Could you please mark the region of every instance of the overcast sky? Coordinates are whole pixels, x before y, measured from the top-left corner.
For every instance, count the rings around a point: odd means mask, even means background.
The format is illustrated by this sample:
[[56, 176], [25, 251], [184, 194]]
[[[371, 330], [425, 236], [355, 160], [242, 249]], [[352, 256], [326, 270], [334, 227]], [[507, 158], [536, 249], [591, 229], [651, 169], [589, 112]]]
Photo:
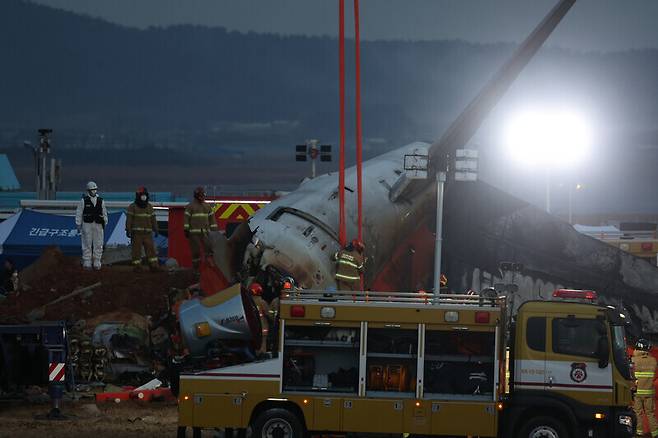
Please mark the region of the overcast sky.
[[[177, 24], [196, 24], [225, 27], [230, 30], [315, 35], [337, 35], [337, 0], [31, 0], [35, 2], [103, 18], [109, 21], [135, 27], [162, 26]], [[523, 39], [558, 0], [361, 0], [361, 31], [363, 39], [460, 39], [476, 42], [517, 42]], [[607, 51], [634, 48], [658, 48], [658, 0], [578, 0], [549, 41], [549, 45], [585, 50]], [[349, 12], [348, 29], [352, 28], [352, 1], [346, 0], [346, 8]]]

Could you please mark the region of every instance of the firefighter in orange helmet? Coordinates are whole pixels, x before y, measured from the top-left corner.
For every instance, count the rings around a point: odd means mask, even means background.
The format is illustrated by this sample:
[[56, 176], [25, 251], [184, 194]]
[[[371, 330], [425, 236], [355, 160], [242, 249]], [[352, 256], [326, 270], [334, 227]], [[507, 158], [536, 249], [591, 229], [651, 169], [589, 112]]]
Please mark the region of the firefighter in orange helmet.
[[200, 252], [203, 247], [205, 257], [212, 256], [212, 249], [208, 237], [209, 231], [217, 231], [218, 229], [213, 210], [205, 201], [205, 191], [203, 187], [197, 187], [193, 193], [193, 199], [185, 208], [185, 213], [184, 232], [189, 241], [192, 258], [193, 269], [198, 273], [200, 261]]
[[657, 361], [650, 353], [652, 345], [644, 339], [639, 339], [636, 344], [632, 359], [635, 367], [635, 375], [637, 379], [637, 391], [635, 397], [633, 408], [637, 418], [637, 435], [643, 436], [643, 425], [642, 416], [646, 414], [649, 423], [651, 437], [658, 437], [658, 422], [655, 416], [655, 392], [654, 381], [656, 377], [656, 371]]
[[149, 193], [145, 187], [140, 187], [136, 190], [135, 197], [135, 202], [129, 205], [127, 212], [126, 225], [126, 235], [131, 239], [132, 261], [133, 267], [135, 271], [141, 271], [141, 256], [143, 247], [151, 271], [158, 271], [158, 260], [155, 249], [153, 238], [153, 234], [158, 235], [158, 227], [155, 214], [153, 207], [149, 202]]
[[358, 290], [360, 286], [364, 263], [364, 245], [360, 240], [354, 239], [343, 249], [337, 252], [334, 256], [336, 263], [336, 272], [335, 277], [338, 290], [346, 290], [351, 291]]

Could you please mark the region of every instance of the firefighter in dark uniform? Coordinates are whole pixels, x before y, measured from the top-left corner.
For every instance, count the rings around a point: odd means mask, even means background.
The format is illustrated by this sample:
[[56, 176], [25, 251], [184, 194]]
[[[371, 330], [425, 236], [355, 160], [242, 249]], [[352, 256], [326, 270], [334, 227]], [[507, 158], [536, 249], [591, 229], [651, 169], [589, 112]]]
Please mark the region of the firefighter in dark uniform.
[[633, 408], [637, 418], [637, 436], [644, 436], [643, 429], [643, 422], [642, 418], [645, 414], [648, 419], [650, 430], [650, 434], [653, 438], [658, 436], [658, 422], [655, 416], [655, 391], [654, 382], [657, 363], [656, 359], [650, 353], [652, 347], [650, 343], [643, 339], [637, 341], [632, 360], [634, 364], [634, 372], [637, 379], [637, 391], [635, 397]]
[[334, 256], [336, 263], [336, 272], [335, 277], [338, 290], [345, 290], [350, 291], [359, 290], [361, 285], [361, 273], [363, 272], [364, 258], [363, 254], [364, 250], [364, 245], [360, 240], [355, 239], [343, 249], [337, 252]]
[[192, 258], [192, 262], [195, 272], [198, 272], [200, 261], [200, 251], [202, 247], [207, 258], [212, 255], [212, 250], [208, 238], [209, 231], [217, 231], [218, 229], [214, 214], [211, 207], [205, 203], [205, 190], [201, 187], [197, 187], [194, 191], [194, 198], [185, 208], [185, 213], [184, 232], [189, 241]]
[[135, 271], [141, 271], [141, 255], [143, 247], [151, 271], [158, 271], [158, 260], [155, 249], [153, 238], [153, 232], [156, 236], [158, 233], [157, 221], [153, 207], [149, 202], [149, 193], [145, 187], [139, 187], [135, 194], [135, 201], [128, 207], [126, 223], [126, 235], [131, 239], [132, 259], [132, 263]]

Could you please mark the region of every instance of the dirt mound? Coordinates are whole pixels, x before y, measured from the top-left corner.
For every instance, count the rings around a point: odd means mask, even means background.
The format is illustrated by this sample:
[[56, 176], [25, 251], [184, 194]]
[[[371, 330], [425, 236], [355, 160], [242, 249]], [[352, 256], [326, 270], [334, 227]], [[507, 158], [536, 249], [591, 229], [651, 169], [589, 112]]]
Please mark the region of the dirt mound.
[[66, 258], [59, 248], [54, 246], [45, 248], [40, 257], [33, 263], [20, 272], [20, 283], [30, 285], [39, 281], [50, 273], [57, 269], [58, 265], [65, 263]]
[[[20, 283], [26, 287], [17, 294], [11, 294], [0, 303], [0, 323], [18, 323], [27, 322], [26, 314], [46, 304], [41, 320], [59, 320], [64, 319], [72, 321], [92, 318], [96, 316], [123, 309], [145, 316], [149, 315], [156, 319], [166, 310], [166, 297], [172, 287], [182, 289], [195, 282], [193, 272], [186, 270], [181, 270], [172, 272], [134, 273], [129, 266], [104, 266], [101, 271], [86, 271], [81, 268], [78, 258], [65, 256], [56, 248], [48, 248], [34, 264], [19, 273]], [[90, 291], [73, 296], [51, 305], [47, 304], [78, 289], [94, 285], [98, 282], [102, 283]]]

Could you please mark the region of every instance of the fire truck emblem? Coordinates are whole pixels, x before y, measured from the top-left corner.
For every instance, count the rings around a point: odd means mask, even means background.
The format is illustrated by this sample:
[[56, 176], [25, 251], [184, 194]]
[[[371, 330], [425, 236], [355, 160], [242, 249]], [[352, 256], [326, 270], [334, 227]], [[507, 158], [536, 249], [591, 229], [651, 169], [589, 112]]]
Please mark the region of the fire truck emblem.
[[575, 383], [580, 383], [586, 380], [587, 376], [586, 367], [586, 363], [572, 363], [571, 366], [572, 368], [570, 373], [570, 377]]

